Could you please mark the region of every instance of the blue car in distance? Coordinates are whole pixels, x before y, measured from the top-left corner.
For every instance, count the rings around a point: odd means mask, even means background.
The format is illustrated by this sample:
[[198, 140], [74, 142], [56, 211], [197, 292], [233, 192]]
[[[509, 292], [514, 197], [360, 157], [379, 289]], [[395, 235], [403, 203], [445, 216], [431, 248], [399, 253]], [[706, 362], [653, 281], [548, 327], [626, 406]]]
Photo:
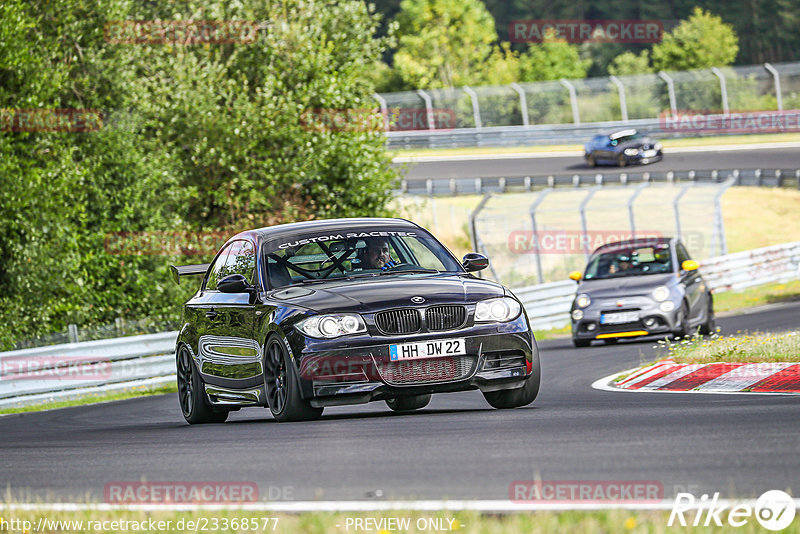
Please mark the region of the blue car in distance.
[[662, 160], [663, 155], [661, 143], [632, 129], [627, 129], [614, 132], [608, 135], [598, 135], [586, 144], [584, 157], [588, 167], [594, 167], [599, 164], [606, 164], [624, 167], [629, 164], [646, 164]]

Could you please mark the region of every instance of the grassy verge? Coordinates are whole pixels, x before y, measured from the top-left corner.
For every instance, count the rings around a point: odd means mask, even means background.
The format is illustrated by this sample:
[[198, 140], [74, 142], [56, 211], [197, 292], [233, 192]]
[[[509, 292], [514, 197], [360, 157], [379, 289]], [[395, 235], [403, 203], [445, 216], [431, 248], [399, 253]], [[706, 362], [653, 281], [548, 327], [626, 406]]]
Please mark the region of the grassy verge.
[[[470, 512], [437, 512], [425, 513], [400, 511], [363, 513], [306, 513], [294, 515], [228, 511], [175, 512], [116, 511], [62, 512], [15, 511], [4, 515], [3, 532], [33, 532], [41, 518], [46, 518], [51, 526], [55, 520], [79, 522], [48, 530], [80, 533], [143, 531], [181, 534], [192, 531], [198, 531], [304, 534], [347, 534], [355, 531], [383, 533], [396, 532], [421, 533], [452, 531], [468, 533], [531, 534], [607, 532], [622, 533], [687, 532], [687, 527], [680, 527], [675, 520], [674, 527], [667, 527], [670, 511], [631, 511], [617, 510], [582, 512], [545, 512], [486, 515]], [[735, 529], [737, 533], [746, 534], [764, 531], [752, 515], [744, 525]], [[382, 518], [406, 521], [409, 528], [383, 528]], [[725, 523], [728, 514], [720, 514], [724, 527], [700, 528], [704, 532], [729, 532], [732, 528]], [[783, 533], [792, 534], [800, 532], [800, 522], [795, 520]], [[687, 523], [694, 520], [695, 512], [686, 512]], [[132, 528], [133, 521], [144, 528]], [[11, 520], [29, 523], [10, 523]], [[119, 521], [115, 526], [109, 521]], [[370, 521], [366, 529], [365, 519]], [[361, 528], [356, 527], [361, 519]], [[24, 528], [11, 528], [18, 525]]]
[[[488, 155], [527, 152], [538, 153], [542, 152], [583, 151], [583, 144], [569, 144], [567, 145], [539, 145], [508, 147], [488, 147], [437, 149], [409, 149], [390, 151], [392, 157], [436, 156], [452, 156], [470, 154], [484, 154]], [[800, 134], [796, 133], [785, 134], [739, 135], [671, 139], [665, 139], [661, 141], [665, 149], [700, 146], [717, 146], [782, 142], [800, 142]]]
[[93, 393], [87, 394], [78, 398], [59, 401], [48, 401], [27, 406], [0, 408], [0, 414], [12, 414], [39, 411], [112, 401], [122, 400], [137, 397], [152, 395], [157, 395], [177, 392], [177, 388], [175, 384], [171, 383], [165, 385], [154, 387], [137, 387], [126, 391], [110, 393]]
[[738, 310], [755, 307], [763, 305], [796, 300], [800, 299], [800, 280], [790, 281], [791, 282], [770, 284], [751, 288], [742, 291], [718, 293], [714, 295], [714, 306], [717, 313], [722, 312]]
[[665, 348], [669, 358], [679, 363], [712, 363], [716, 362], [737, 363], [792, 362], [800, 361], [800, 333], [795, 331], [784, 333], [757, 333], [741, 335], [716, 335], [709, 337], [698, 336], [692, 339], [687, 339], [676, 341], [659, 341], [659, 345]]

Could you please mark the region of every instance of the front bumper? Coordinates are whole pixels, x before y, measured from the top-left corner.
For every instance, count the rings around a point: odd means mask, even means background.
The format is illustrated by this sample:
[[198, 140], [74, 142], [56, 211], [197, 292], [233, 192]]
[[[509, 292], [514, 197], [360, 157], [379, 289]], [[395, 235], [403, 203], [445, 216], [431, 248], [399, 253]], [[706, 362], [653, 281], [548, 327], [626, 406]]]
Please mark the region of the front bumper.
[[[508, 323], [495, 323], [478, 325], [454, 331], [425, 333], [405, 336], [386, 336], [379, 338], [367, 335], [327, 341], [305, 339], [305, 344], [295, 352], [295, 360], [300, 378], [302, 394], [315, 406], [358, 404], [401, 396], [479, 389], [484, 392], [521, 387], [532, 370], [533, 362], [538, 362], [536, 345], [523, 314], [517, 319]], [[392, 344], [464, 338], [466, 354], [461, 356], [451, 356], [394, 362], [390, 361], [389, 348]]]
[[[633, 299], [626, 299], [623, 307], [616, 306], [616, 302], [605, 301], [594, 302], [583, 311], [583, 317], [579, 320], [572, 320], [572, 331], [573, 339], [580, 340], [612, 339], [664, 334], [668, 334], [676, 330], [678, 326], [678, 312], [680, 308], [680, 302], [673, 302], [674, 309], [668, 312], [662, 311], [659, 307], [660, 303], [645, 297]], [[618, 324], [610, 324], [600, 320], [605, 313], [634, 312], [638, 315], [636, 320]]]
[[658, 151], [654, 154], [650, 153], [646, 151], [644, 152], [640, 151], [638, 154], [631, 156], [623, 155], [629, 164], [647, 164], [652, 163], [663, 160], [663, 155], [662, 151]]

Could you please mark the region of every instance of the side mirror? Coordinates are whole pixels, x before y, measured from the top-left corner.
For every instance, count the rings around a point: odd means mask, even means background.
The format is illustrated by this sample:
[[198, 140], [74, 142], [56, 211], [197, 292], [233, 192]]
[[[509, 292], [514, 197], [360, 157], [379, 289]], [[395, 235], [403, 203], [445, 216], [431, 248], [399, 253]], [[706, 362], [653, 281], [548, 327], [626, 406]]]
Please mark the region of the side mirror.
[[579, 271], [573, 271], [569, 273], [569, 278], [574, 281], [579, 282], [582, 278], [582, 273]]
[[489, 261], [487, 257], [481, 254], [474, 252], [470, 252], [463, 256], [462, 265], [467, 272], [472, 272], [482, 270], [489, 266]]
[[227, 293], [247, 293], [251, 288], [246, 279], [242, 274], [231, 274], [221, 279], [217, 284], [217, 288], [220, 292]]
[[693, 271], [698, 269], [699, 265], [696, 261], [692, 260], [687, 260], [681, 263], [681, 269], [688, 272], [689, 271]]

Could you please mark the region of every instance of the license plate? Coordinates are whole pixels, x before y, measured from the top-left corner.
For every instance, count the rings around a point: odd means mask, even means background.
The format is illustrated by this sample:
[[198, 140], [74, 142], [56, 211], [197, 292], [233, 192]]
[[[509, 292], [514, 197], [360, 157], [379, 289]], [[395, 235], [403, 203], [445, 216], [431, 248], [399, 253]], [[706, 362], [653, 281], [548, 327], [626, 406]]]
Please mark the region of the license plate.
[[635, 322], [639, 320], [639, 316], [638, 312], [618, 312], [616, 313], [610, 313], [602, 314], [600, 319], [601, 324], [619, 324], [626, 323]]
[[657, 151], [655, 150], [647, 150], [643, 152], [643, 156], [646, 157], [654, 157], [657, 153]]
[[466, 354], [465, 342], [464, 338], [458, 338], [454, 339], [425, 341], [425, 342], [397, 344], [389, 346], [390, 361], [396, 361], [431, 358], [447, 356], [462, 355]]

